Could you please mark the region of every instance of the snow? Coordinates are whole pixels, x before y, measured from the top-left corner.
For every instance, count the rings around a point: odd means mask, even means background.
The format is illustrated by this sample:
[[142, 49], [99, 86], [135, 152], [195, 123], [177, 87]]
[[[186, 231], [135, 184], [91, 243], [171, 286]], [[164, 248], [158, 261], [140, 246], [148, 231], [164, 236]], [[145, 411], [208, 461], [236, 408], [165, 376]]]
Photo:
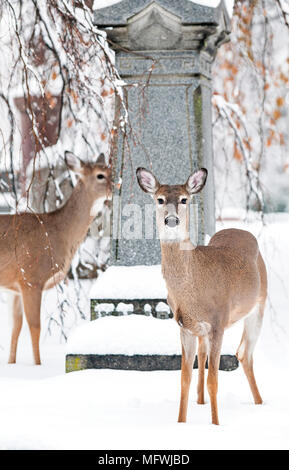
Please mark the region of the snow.
[[180, 376], [179, 371], [165, 372], [138, 372], [99, 370], [90, 370], [39, 380], [10, 379], [1, 377], [1, 413], [0, 448], [7, 449], [193, 449], [288, 449], [288, 377], [279, 370], [267, 364], [262, 368], [262, 361], [257, 361], [258, 376], [265, 398], [265, 404], [261, 406], [254, 406], [241, 369], [234, 372], [221, 372], [219, 382], [219, 404], [221, 425], [218, 427], [210, 425], [210, 410], [207, 397], [205, 406], [196, 405], [196, 387], [197, 373], [193, 374], [192, 390], [187, 424], [176, 424], [178, 407]]
[[[181, 348], [179, 334], [179, 327], [174, 319], [159, 319], [149, 316], [133, 314], [118, 317], [110, 316], [103, 317], [89, 323], [84, 324], [74, 330], [69, 337], [66, 349], [67, 354], [121, 354], [130, 356], [135, 355], [177, 355], [181, 354]], [[222, 354], [235, 354], [242, 332], [242, 323], [226, 332], [223, 343]]]
[[144, 355], [147, 354], [167, 354], [169, 355], [180, 354], [179, 328], [173, 320], [163, 320], [141, 315], [130, 314], [132, 315], [116, 317], [103, 317], [78, 328], [70, 335], [66, 350], [68, 354], [122, 354], [130, 356], [136, 354]]
[[163, 302], [159, 302], [156, 306], [155, 308], [156, 312], [164, 312], [169, 314], [170, 313], [170, 309], [168, 305], [167, 304]]
[[[56, 312], [58, 300], [54, 289], [45, 294], [42, 312], [43, 328], [41, 342], [42, 366], [32, 366], [32, 355], [28, 329], [25, 322], [20, 338], [17, 365], [6, 365], [9, 349], [10, 326], [8, 311], [8, 303], [1, 293], [0, 340], [0, 413], [1, 417], [0, 436], [0, 449], [138, 449], [289, 449], [289, 406], [288, 399], [289, 377], [288, 371], [289, 349], [288, 281], [289, 277], [289, 214], [265, 216], [265, 227], [259, 222], [230, 220], [218, 223], [218, 229], [228, 226], [247, 228], [257, 234], [269, 273], [269, 300], [265, 314], [264, 323], [254, 356], [256, 379], [264, 400], [264, 405], [255, 406], [245, 377], [241, 367], [232, 372], [220, 371], [218, 396], [220, 423], [219, 427], [210, 425], [210, 408], [207, 390], [205, 395], [206, 405], [196, 405], [197, 370], [193, 372], [187, 424], [177, 424], [177, 418], [180, 390], [180, 371], [160, 371], [150, 372], [103, 370], [88, 370], [65, 374], [65, 362], [66, 344], [60, 341], [59, 329], [54, 328], [52, 337], [46, 334], [48, 312]], [[93, 322], [79, 322], [79, 330], [83, 328], [96, 329], [102, 323], [100, 319]], [[230, 328], [227, 332], [236, 348], [240, 336]], [[166, 325], [170, 320], [158, 320], [146, 317], [147, 322]], [[67, 310], [66, 317], [67, 322], [76, 313]], [[132, 315], [121, 317], [120, 321], [129, 322]], [[69, 345], [78, 326], [69, 335]], [[236, 212], [227, 212], [227, 216], [237, 216]], [[69, 296], [73, 303], [73, 296], [69, 286]], [[89, 289], [87, 284], [84, 288], [86, 294]], [[135, 335], [134, 330], [125, 334]]]
[[95, 283], [90, 292], [91, 298], [104, 299], [141, 299], [145, 298], [150, 299], [166, 299], [167, 295], [166, 285], [161, 273], [161, 265], [156, 265], [154, 266], [111, 266], [103, 273], [100, 276], [97, 283]]

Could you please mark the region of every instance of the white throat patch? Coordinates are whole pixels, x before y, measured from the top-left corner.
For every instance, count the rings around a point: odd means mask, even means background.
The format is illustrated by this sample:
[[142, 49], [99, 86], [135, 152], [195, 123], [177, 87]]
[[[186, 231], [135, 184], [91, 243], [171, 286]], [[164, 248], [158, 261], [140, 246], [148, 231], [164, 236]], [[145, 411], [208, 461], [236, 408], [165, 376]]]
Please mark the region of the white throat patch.
[[90, 211], [90, 215], [93, 217], [96, 217], [98, 213], [102, 210], [104, 202], [107, 198], [104, 196], [95, 200], [92, 207]]

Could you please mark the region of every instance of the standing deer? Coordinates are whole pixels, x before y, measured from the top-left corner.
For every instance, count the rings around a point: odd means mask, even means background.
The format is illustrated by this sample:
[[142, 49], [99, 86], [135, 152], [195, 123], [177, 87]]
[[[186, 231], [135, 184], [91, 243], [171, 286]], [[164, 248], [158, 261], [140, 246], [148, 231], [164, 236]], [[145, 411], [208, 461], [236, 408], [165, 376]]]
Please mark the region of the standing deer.
[[193, 195], [201, 191], [206, 182], [207, 170], [203, 168], [193, 173], [184, 185], [161, 185], [151, 172], [143, 168], [137, 168], [137, 178], [141, 189], [152, 196], [156, 205], [156, 217], [160, 240], [162, 259], [162, 272], [168, 289], [168, 302], [180, 327], [180, 333], [182, 346], [181, 393], [178, 422], [186, 422], [189, 390], [196, 351], [196, 338], [198, 338], [198, 404], [204, 404], [204, 377], [206, 360], [208, 355], [208, 371], [207, 386], [211, 404], [212, 424], [219, 424], [217, 401], [218, 373], [222, 341], [224, 330], [243, 318], [244, 322], [244, 330], [237, 354], [249, 383], [256, 404], [261, 404], [262, 400], [256, 384], [253, 368], [253, 351], [261, 328], [267, 292], [267, 280], [266, 269], [255, 238], [252, 234], [244, 230], [228, 229], [219, 231], [212, 237], [208, 246], [194, 246], [189, 239], [189, 203]]
[[35, 363], [40, 364], [39, 342], [40, 334], [40, 314], [42, 291], [54, 286], [64, 279], [69, 269], [71, 261], [78, 247], [85, 237], [90, 225], [106, 199], [111, 198], [110, 170], [105, 164], [104, 154], [100, 155], [96, 163], [85, 163], [69, 151], [64, 153], [67, 167], [79, 176], [79, 180], [66, 204], [61, 208], [49, 213], [40, 214], [27, 212], [13, 215], [0, 215], [0, 286], [14, 293], [13, 320], [13, 326], [9, 359], [8, 363], [15, 363], [18, 339], [22, 325], [22, 306], [29, 326]]

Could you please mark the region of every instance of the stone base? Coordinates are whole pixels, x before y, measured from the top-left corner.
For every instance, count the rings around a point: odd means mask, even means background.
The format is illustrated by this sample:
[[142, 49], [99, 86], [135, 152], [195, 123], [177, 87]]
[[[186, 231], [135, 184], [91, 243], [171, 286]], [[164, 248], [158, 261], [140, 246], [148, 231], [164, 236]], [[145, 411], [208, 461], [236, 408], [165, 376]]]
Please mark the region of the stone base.
[[[88, 369], [110, 369], [147, 371], [166, 370], [181, 370], [181, 347], [179, 327], [173, 319], [169, 307], [163, 299], [157, 299], [112, 299], [91, 300], [91, 315], [96, 315], [96, 319], [81, 325], [73, 331], [68, 340], [66, 351], [66, 372]], [[225, 335], [221, 353], [220, 370], [232, 371], [238, 367], [238, 361], [234, 353], [236, 348], [226, 341]], [[238, 344], [239, 339], [234, 339], [233, 343]], [[198, 368], [196, 359], [194, 367]], [[125, 315], [121, 310], [127, 311]]]
[[[147, 371], [166, 370], [181, 370], [181, 355], [134, 355], [130, 356], [119, 354], [108, 354], [104, 355], [90, 354], [70, 354], [66, 356], [66, 372], [70, 372], [88, 369], [106, 369], [129, 370]], [[238, 359], [233, 355], [221, 355], [219, 370], [230, 371], [238, 369]], [[198, 368], [197, 356], [193, 368]]]

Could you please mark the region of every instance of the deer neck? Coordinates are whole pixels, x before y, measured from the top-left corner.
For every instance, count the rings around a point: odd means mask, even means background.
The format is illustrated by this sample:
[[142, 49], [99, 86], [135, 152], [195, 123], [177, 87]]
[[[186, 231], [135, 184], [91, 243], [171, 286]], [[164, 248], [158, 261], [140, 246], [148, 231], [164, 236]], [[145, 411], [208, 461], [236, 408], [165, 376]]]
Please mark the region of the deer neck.
[[70, 236], [76, 239], [82, 240], [86, 234], [90, 225], [95, 217], [93, 210], [96, 201], [95, 196], [87, 191], [83, 182], [79, 180], [70, 197], [64, 206], [58, 211], [58, 215], [62, 224], [65, 224], [66, 230], [70, 230]]
[[177, 282], [183, 282], [184, 277], [188, 271], [191, 267], [192, 263], [192, 259], [194, 255], [196, 247], [193, 245], [189, 239], [184, 241], [166, 242], [161, 242], [162, 265], [162, 269], [163, 275], [166, 281]]

